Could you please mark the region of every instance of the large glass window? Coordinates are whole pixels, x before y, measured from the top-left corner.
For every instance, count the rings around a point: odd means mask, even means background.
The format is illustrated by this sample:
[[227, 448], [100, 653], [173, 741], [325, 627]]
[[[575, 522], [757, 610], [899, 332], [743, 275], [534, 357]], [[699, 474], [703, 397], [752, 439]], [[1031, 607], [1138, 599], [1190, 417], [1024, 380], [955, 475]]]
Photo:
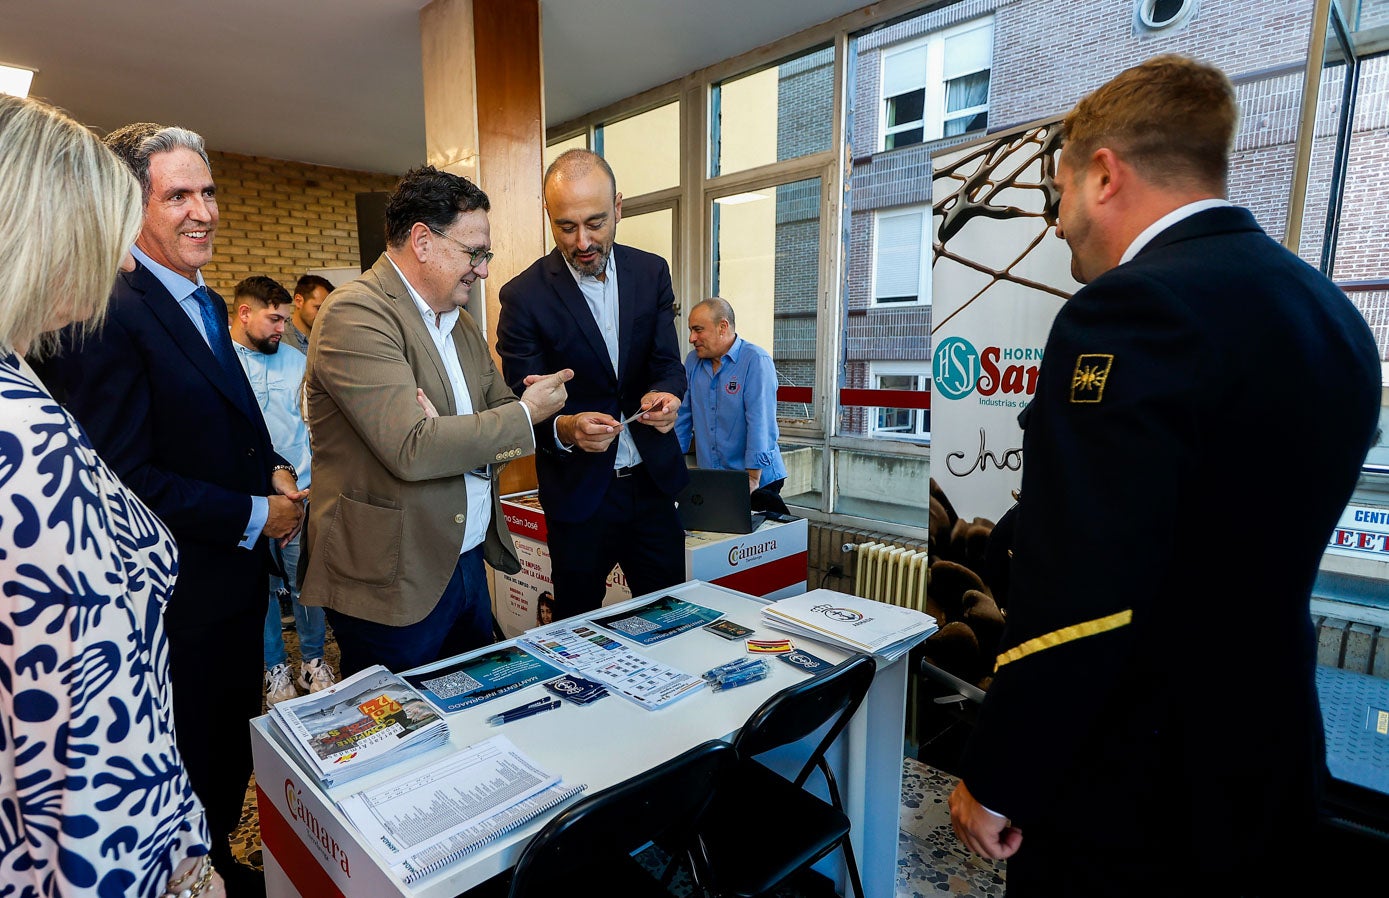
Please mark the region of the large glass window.
[[[1217, 45], [1240, 100], [1241, 123], [1231, 160], [1228, 194], [1277, 238], [1287, 231], [1305, 62], [1303, 50], [1312, 7], [1279, 20], [1200, 17], [1197, 3], [1130, 1], [1122, 18], [1104, 26], [1098, 0], [1069, 4], [1030, 0], [1002, 3], [921, 3], [919, 11], [893, 18], [857, 13], [756, 51], [736, 70], [728, 61], [685, 77], [657, 109], [649, 92], [586, 118], [592, 145], [613, 163], [625, 204], [619, 239], [669, 257], [682, 310], [703, 296], [721, 294], [737, 308], [740, 333], [772, 351], [778, 376], [778, 416], [789, 477], [783, 496], [812, 515], [870, 519], [889, 531], [922, 535], [932, 448], [932, 331], [954, 289], [932, 281], [932, 166], [942, 147], [1063, 112], [1095, 84], [1157, 51], [1202, 54]], [[1379, 210], [1389, 179], [1383, 160], [1389, 57], [1383, 57], [1389, 3], [1337, 0], [1351, 27], [1342, 47], [1328, 41], [1307, 195], [1294, 207], [1303, 211], [1301, 252], [1326, 266], [1364, 313], [1382, 346], [1389, 346], [1389, 251]], [[1372, 450], [1367, 476], [1355, 501], [1374, 508], [1389, 508], [1388, 436]], [[994, 265], [978, 277], [1028, 276], [1025, 268]], [[939, 394], [934, 439], [944, 439], [945, 401]], [[1082, 60], [1063, 52], [1068, 41], [1094, 49]], [[1339, 63], [1344, 49], [1363, 64], [1358, 73]], [[1321, 244], [1321, 231], [1338, 229], [1340, 241]], [[679, 132], [696, 120], [707, 125], [702, 133]], [[1336, 124], [1335, 115], [1353, 109], [1353, 120]], [[702, 175], [695, 184], [679, 183], [691, 170]], [[557, 135], [582, 146], [585, 135]], [[995, 6], [1008, 15], [978, 15]]]
[[628, 198], [678, 186], [680, 181], [680, 102], [676, 101], [639, 114], [601, 125], [595, 129], [594, 148], [613, 169], [619, 192]]
[[618, 227], [619, 242], [659, 255], [673, 266], [674, 248], [674, 211], [671, 207], [638, 214], [624, 215]]
[[716, 197], [712, 204], [713, 259], [712, 274], [713, 293], [729, 301], [736, 310], [739, 335], [771, 352], [777, 367], [779, 383], [785, 386], [813, 387], [817, 336], [817, 312], [819, 289], [821, 179], [813, 178]]
[[712, 86], [710, 106], [711, 176], [718, 176], [824, 151], [830, 148], [833, 133], [834, 59], [833, 47], [822, 47], [773, 66], [720, 82]]

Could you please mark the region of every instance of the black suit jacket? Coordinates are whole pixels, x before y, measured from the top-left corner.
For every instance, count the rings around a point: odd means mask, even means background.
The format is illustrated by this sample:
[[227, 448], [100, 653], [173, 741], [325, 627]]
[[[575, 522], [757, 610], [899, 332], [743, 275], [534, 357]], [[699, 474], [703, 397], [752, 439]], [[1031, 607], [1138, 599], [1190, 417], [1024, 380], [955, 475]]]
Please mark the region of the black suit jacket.
[[1247, 210], [1229, 207], [1202, 211], [1161, 232], [1134, 259], [1098, 277], [1064, 304], [1051, 329], [1025, 431], [1023, 482], [1016, 518], [1008, 615], [998, 666], [963, 766], [963, 778], [977, 799], [1022, 827], [1025, 853], [1029, 830], [1087, 834], [1094, 845], [1112, 837], [1107, 863], [1130, 864], [1145, 851], [1181, 851], [1154, 864], [1199, 882], [1196, 870], [1244, 871], [1281, 838], [1308, 825], [1325, 761], [1314, 679], [1315, 641], [1308, 602], [1320, 557], [1352, 491], [1377, 424], [1380, 396], [1379, 352], [1363, 316], [1331, 282], [1263, 233]]
[[270, 469], [284, 460], [275, 454], [264, 421], [243, 372], [225, 372], [186, 313], [152, 273], [141, 265], [117, 278], [106, 321], [98, 333], [83, 341], [65, 340], [62, 353], [45, 365], [44, 372], [104, 459], [120, 477], [172, 530], [179, 548], [179, 577], [165, 617], [172, 635], [184, 625], [203, 625], [264, 604], [265, 538], [259, 539], [254, 551], [237, 547], [251, 512], [251, 496], [271, 494]]
[[[674, 298], [669, 267], [662, 257], [616, 243], [613, 248], [619, 291], [619, 364], [615, 374], [597, 324], [559, 249], [540, 259], [501, 288], [497, 346], [507, 384], [519, 395], [526, 377], [572, 367], [576, 376], [567, 384], [568, 400], [559, 415], [597, 410], [621, 419], [635, 412], [647, 391], [663, 391], [682, 398], [687, 380], [679, 354], [674, 321]], [[541, 501], [548, 516], [571, 523], [587, 520], [601, 502], [612, 479], [617, 440], [604, 453], [564, 452], [555, 446], [552, 419], [536, 423], [536, 463]], [[644, 464], [659, 487], [672, 498], [688, 481], [687, 469], [674, 432], [662, 434], [650, 426], [634, 423], [629, 427]]]

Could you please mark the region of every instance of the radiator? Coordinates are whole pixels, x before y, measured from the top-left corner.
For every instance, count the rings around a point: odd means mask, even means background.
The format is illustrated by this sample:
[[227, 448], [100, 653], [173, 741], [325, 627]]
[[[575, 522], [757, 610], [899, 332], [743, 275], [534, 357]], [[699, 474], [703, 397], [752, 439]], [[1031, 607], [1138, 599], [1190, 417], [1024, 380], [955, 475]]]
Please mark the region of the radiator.
[[928, 553], [922, 550], [913, 550], [877, 542], [854, 545], [855, 566], [854, 587], [856, 596], [926, 612]]

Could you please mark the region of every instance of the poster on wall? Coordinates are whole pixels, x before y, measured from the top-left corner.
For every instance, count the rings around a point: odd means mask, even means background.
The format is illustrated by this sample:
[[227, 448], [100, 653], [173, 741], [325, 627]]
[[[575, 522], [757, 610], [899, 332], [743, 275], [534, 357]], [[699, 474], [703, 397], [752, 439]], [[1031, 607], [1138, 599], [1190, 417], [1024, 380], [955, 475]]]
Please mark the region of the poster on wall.
[[1389, 509], [1359, 505], [1352, 502], [1344, 511], [1329, 541], [1327, 552], [1346, 557], [1389, 562]]
[[1016, 418], [1034, 394], [1045, 342], [1053, 319], [1063, 303], [1080, 285], [1070, 276], [1070, 249], [1055, 233], [1056, 192], [1051, 180], [1060, 144], [1059, 121], [1026, 126], [963, 145], [933, 157], [932, 355], [933, 359], [931, 477], [961, 518], [995, 521], [1013, 504], [1012, 492], [1021, 486], [1022, 433]]

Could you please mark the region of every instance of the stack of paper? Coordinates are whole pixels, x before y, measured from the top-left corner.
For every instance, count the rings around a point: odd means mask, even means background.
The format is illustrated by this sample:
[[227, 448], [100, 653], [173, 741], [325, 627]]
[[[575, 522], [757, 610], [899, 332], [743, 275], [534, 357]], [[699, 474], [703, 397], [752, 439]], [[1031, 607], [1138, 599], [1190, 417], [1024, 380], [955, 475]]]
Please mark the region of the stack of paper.
[[480, 847], [516, 829], [585, 789], [583, 784], [567, 785], [517, 750], [505, 736], [497, 736], [338, 802], [341, 809], [363, 835], [364, 842], [380, 850], [395, 874], [410, 884], [455, 862]]
[[328, 787], [385, 767], [446, 742], [448, 728], [439, 713], [408, 683], [382, 666], [376, 664], [324, 690], [277, 703], [270, 710], [270, 720], [310, 770]]
[[764, 607], [761, 613], [764, 621], [772, 628], [803, 636], [855, 651], [873, 654], [889, 662], [901, 656], [937, 629], [936, 619], [917, 610], [891, 605], [826, 589], [816, 589], [801, 595], [779, 600]]

